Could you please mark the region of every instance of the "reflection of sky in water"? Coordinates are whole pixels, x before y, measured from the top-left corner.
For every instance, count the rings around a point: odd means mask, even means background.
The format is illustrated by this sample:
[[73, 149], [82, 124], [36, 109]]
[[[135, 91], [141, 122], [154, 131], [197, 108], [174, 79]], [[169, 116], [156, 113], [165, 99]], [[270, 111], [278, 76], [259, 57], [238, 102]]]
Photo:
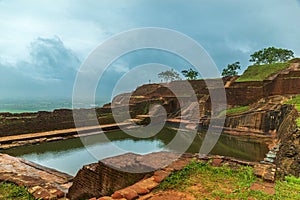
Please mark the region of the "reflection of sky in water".
[[[127, 152], [131, 152], [139, 154], [145, 154], [164, 150], [162, 142], [158, 140], [148, 141], [141, 141], [125, 140], [120, 141], [114, 141], [111, 143], [106, 143], [96, 144], [89, 146], [89, 151], [85, 147], [77, 148], [65, 151], [58, 151], [46, 152], [41, 154], [33, 153], [26, 154], [21, 156], [22, 157], [33, 162], [68, 173], [74, 176], [78, 170], [84, 165], [95, 162], [98, 160], [88, 152], [92, 151], [93, 153], [97, 152], [97, 158], [101, 159], [122, 154]], [[111, 148], [111, 144], [115, 145], [123, 151], [115, 151]]]
[[[96, 162], [101, 159], [118, 155], [123, 154], [127, 152], [131, 152], [139, 154], [145, 154], [160, 151], [176, 151], [180, 146], [181, 142], [186, 144], [187, 140], [191, 144], [187, 151], [191, 153], [198, 153], [204, 136], [206, 134], [197, 135], [193, 142], [189, 141], [188, 135], [182, 134], [179, 138], [180, 141], [177, 146], [170, 146], [168, 145], [175, 135], [179, 134], [167, 128], [158, 133], [155, 137], [141, 140], [135, 137], [131, 137], [121, 131], [114, 131], [104, 134], [107, 138], [103, 139], [104, 135], [98, 134], [85, 137], [51, 142], [45, 143], [41, 143], [37, 145], [25, 146], [2, 151], [1, 152], [15, 156], [19, 156], [42, 165], [49, 167], [74, 175], [84, 165]], [[259, 161], [263, 159], [268, 150], [267, 145], [246, 138], [226, 135], [222, 134], [214, 148], [210, 153], [213, 154], [228, 156], [250, 161]], [[82, 143], [83, 141], [85, 145], [85, 148]]]

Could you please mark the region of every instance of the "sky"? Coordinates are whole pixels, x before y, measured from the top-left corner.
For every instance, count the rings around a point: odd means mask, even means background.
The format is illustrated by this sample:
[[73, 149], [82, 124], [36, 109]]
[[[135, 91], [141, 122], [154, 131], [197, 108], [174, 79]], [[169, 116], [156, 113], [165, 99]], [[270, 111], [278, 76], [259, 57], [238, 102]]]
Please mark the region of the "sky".
[[[34, 98], [38, 97], [51, 98], [70, 98], [72, 94], [75, 77], [81, 65], [98, 45], [116, 34], [135, 28], [152, 27], [166, 28], [178, 31], [190, 37], [196, 41], [208, 52], [220, 71], [229, 64], [240, 61], [242, 68], [239, 73], [243, 72], [250, 63], [248, 61], [252, 53], [263, 48], [272, 46], [294, 50], [295, 56], [300, 57], [300, 29], [299, 25], [300, 15], [300, 0], [247, 0], [243, 1], [237, 0], [116, 0], [10, 0], [0, 0], [0, 98]], [[169, 66], [177, 66], [178, 71], [189, 67], [188, 63], [166, 52], [147, 50], [126, 55], [112, 63], [99, 84], [98, 96], [105, 98], [109, 96], [115, 83], [125, 74], [136, 66], [154, 62]], [[149, 77], [138, 76], [145, 82], [152, 81], [158, 81], [154, 74], [158, 72], [149, 70], [145, 72]]]

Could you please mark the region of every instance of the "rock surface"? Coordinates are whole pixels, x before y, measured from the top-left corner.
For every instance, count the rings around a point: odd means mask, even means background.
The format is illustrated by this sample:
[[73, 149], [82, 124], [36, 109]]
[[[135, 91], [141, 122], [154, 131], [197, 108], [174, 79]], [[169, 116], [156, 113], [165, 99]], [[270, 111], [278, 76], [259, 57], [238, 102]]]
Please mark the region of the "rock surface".
[[48, 168], [42, 166], [25, 160], [20, 158], [13, 157], [6, 154], [0, 154], [0, 181], [5, 181], [28, 187], [29, 192], [32, 193], [35, 198], [50, 199], [58, 199], [64, 197], [69, 187], [71, 186], [73, 177], [67, 174]]
[[[178, 157], [178, 154], [172, 153], [162, 152], [157, 153], [153, 153], [142, 156], [137, 154], [129, 153], [123, 155], [105, 159], [102, 160], [97, 163], [87, 165], [82, 168], [77, 174], [74, 179], [73, 185], [70, 188], [67, 197], [73, 200], [78, 200], [76, 199], [104, 196], [112, 194], [113, 192], [126, 187], [133, 184], [138, 181], [152, 175], [154, 171], [162, 167], [166, 166]], [[128, 192], [127, 196], [134, 196], [136, 192]], [[146, 191], [142, 187], [139, 191], [140, 192]], [[156, 186], [155, 184], [151, 189]]]
[[300, 128], [296, 126], [295, 121], [295, 119], [299, 116], [294, 113], [287, 116], [286, 120], [279, 129], [279, 133], [278, 138], [280, 142], [279, 153], [278, 151], [277, 156], [275, 162], [277, 165], [277, 178], [282, 179], [285, 177], [283, 176], [292, 175], [298, 177], [300, 177]]

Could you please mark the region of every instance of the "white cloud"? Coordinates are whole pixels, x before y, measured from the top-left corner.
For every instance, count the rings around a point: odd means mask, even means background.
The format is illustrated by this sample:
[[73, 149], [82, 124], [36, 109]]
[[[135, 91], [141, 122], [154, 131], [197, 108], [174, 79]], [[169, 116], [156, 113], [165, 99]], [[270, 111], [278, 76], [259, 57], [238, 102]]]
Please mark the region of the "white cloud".
[[126, 73], [130, 71], [130, 68], [129, 68], [127, 63], [119, 61], [120, 62], [113, 63], [110, 67], [109, 65], [108, 71], [110, 71], [118, 73]]
[[[300, 57], [300, 48], [299, 41], [300, 29], [298, 25], [300, 17], [300, 7], [299, 0], [266, 0], [246, 1], [228, 0], [224, 1], [176, 0], [130, 0], [118, 0], [114, 1], [108, 0], [97, 1], [93, 0], [46, 0], [42, 1], [32, 0], [1, 0], [0, 5], [0, 62], [2, 74], [10, 74], [5, 80], [17, 82], [14, 77], [18, 74], [25, 75], [19, 80], [24, 80], [29, 77], [37, 79], [41, 82], [50, 81], [67, 80], [68, 84], [72, 85], [72, 66], [78, 65], [79, 61], [83, 61], [87, 56], [98, 44], [114, 34], [133, 28], [152, 26], [170, 28], [183, 32], [197, 41], [205, 48], [220, 68], [239, 59], [244, 67], [248, 64], [249, 54], [259, 49], [269, 46], [277, 46], [291, 49]], [[134, 58], [114, 63], [109, 69], [109, 81], [114, 80], [113, 76], [128, 72], [135, 64], [142, 64], [146, 60], [144, 54]], [[64, 72], [60, 70], [59, 66], [64, 66]], [[56, 34], [59, 39], [53, 38]], [[21, 89], [22, 84], [17, 84]]]

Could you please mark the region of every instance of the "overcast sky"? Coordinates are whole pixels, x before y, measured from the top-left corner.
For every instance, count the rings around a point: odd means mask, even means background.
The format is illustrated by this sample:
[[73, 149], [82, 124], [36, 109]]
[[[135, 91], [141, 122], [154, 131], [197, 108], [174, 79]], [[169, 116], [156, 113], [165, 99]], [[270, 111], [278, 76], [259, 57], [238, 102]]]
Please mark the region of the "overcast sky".
[[[189, 36], [201, 44], [213, 59], [220, 71], [229, 64], [239, 60], [242, 65], [242, 72], [249, 64], [249, 55], [255, 51], [267, 47], [272, 46], [291, 49], [295, 52], [296, 56], [300, 57], [300, 29], [299, 25], [300, 17], [300, 0], [250, 0], [246, 1], [236, 0], [117, 0], [42, 0], [0, 0], [0, 90], [1, 98], [10, 97], [66, 97], [71, 96], [74, 79], [81, 63], [86, 59], [90, 52], [102, 42], [117, 33], [135, 28], [150, 27], [159, 27], [173, 29]], [[156, 62], [167, 65], [176, 65], [177, 60], [172, 59], [169, 55], [148, 51], [116, 62], [107, 73], [101, 95], [105, 96], [106, 92], [111, 90], [111, 85], [134, 66], [152, 62]], [[183, 61], [178, 61], [178, 65], [184, 65]], [[147, 77], [142, 79], [148, 81]]]

